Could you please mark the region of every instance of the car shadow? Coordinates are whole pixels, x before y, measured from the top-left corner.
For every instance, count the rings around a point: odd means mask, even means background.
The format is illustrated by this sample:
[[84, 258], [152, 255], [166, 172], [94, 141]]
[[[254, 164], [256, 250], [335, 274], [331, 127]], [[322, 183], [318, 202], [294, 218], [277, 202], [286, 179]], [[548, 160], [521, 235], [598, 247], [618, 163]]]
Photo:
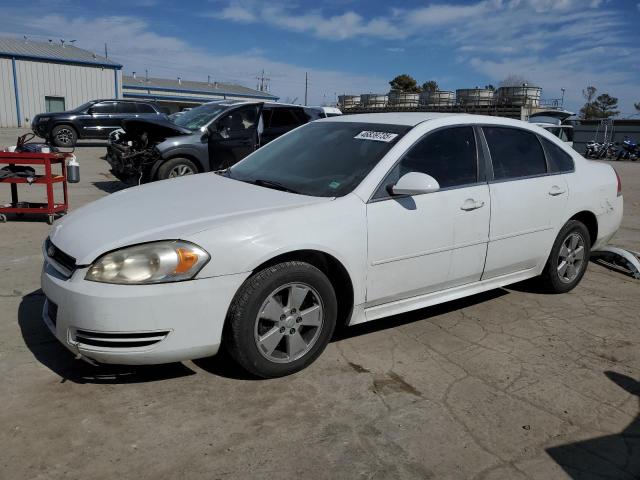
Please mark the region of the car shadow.
[[[623, 480], [640, 478], [640, 412], [631, 423], [620, 433], [598, 437], [591, 439], [550, 448], [546, 450], [553, 459], [567, 474], [571, 478], [576, 480], [587, 478], [607, 478]], [[640, 381], [619, 373], [607, 370], [604, 374], [619, 387], [640, 399]]]
[[409, 312], [391, 316], [353, 326], [338, 328], [331, 342], [336, 342], [378, 331], [381, 331], [420, 321], [427, 320], [431, 317], [442, 315], [501, 297], [510, 293], [504, 289], [495, 289], [474, 295]]
[[88, 141], [90, 140], [84, 141], [80, 140], [76, 143], [75, 148], [94, 147], [101, 147], [105, 148], [109, 145], [107, 141]]
[[45, 298], [42, 290], [37, 290], [23, 297], [18, 310], [18, 322], [25, 344], [39, 362], [61, 377], [62, 382], [70, 381], [75, 383], [114, 384], [140, 383], [165, 380], [193, 375], [197, 372], [180, 363], [176, 363], [161, 365], [145, 366], [103, 365], [94, 366], [78, 359], [56, 339], [44, 324], [41, 315]]
[[125, 189], [131, 186], [117, 180], [112, 181], [97, 181], [91, 183], [98, 189], [107, 193], [114, 193]]
[[[114, 384], [127, 383], [139, 383], [164, 380], [192, 375], [197, 373], [183, 363], [143, 366], [107, 365], [92, 365], [76, 358], [51, 333], [43, 322], [41, 316], [45, 298], [42, 290], [36, 290], [22, 298], [18, 314], [18, 323], [26, 345], [38, 361], [62, 378], [62, 382]], [[330, 342], [335, 342], [416, 322], [488, 301], [509, 294], [505, 289], [497, 289], [430, 307], [385, 318], [355, 326], [338, 328]], [[262, 380], [242, 369], [222, 347], [216, 356], [193, 360], [193, 364], [208, 373], [221, 377], [238, 380]]]

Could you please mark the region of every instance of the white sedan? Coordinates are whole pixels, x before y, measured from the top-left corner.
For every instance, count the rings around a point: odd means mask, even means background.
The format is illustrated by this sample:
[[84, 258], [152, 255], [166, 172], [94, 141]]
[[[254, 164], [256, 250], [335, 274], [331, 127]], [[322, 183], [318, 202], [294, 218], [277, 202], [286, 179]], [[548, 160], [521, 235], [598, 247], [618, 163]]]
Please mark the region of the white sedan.
[[173, 179], [124, 190], [87, 205], [55, 223], [44, 247], [45, 260], [41, 280], [46, 298], [43, 319], [58, 339], [75, 354], [92, 362], [135, 364], [165, 363], [214, 355], [223, 344], [237, 362], [254, 374], [263, 377], [283, 376], [306, 367], [322, 353], [338, 324], [353, 325], [463, 297], [538, 276], [549, 292], [564, 293], [577, 286], [587, 267], [590, 251], [606, 244], [619, 227], [623, 209], [620, 182], [611, 166], [586, 160], [547, 131], [528, 123], [496, 117], [422, 113], [389, 113], [334, 117], [307, 124], [268, 144], [221, 174], [211, 173]]

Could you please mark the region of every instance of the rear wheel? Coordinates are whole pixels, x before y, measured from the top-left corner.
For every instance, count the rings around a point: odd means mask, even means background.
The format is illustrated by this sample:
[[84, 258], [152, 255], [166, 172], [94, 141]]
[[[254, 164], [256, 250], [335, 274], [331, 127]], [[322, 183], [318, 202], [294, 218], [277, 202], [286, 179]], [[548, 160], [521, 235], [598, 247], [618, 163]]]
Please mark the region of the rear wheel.
[[584, 224], [575, 220], [570, 220], [561, 230], [554, 244], [541, 278], [544, 288], [551, 293], [565, 293], [575, 288], [582, 278], [586, 270], [590, 255], [591, 240], [588, 230]]
[[163, 163], [159, 168], [157, 176], [158, 180], [163, 180], [183, 176], [197, 174], [198, 170], [194, 162], [185, 158], [172, 158]]
[[244, 368], [255, 375], [266, 378], [279, 377], [299, 371], [313, 362], [323, 351], [331, 338], [335, 327], [337, 312], [337, 302], [334, 290], [328, 278], [314, 266], [303, 262], [291, 261], [268, 267], [249, 278], [236, 294], [228, 315], [224, 335], [224, 343], [231, 356]]
[[52, 129], [51, 133], [51, 137], [54, 144], [59, 147], [74, 147], [77, 141], [77, 134], [74, 128], [68, 125], [58, 125]]

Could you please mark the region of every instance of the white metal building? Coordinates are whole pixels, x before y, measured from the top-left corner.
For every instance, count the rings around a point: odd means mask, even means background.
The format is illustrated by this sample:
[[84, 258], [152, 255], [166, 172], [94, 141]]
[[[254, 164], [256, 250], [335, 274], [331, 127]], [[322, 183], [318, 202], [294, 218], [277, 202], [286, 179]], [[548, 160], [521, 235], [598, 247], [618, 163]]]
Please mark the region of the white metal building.
[[28, 39], [0, 38], [0, 127], [17, 127], [28, 126], [34, 115], [44, 112], [69, 110], [90, 100], [100, 98], [122, 98], [122, 65], [87, 50], [78, 48], [68, 43], [35, 41]]
[[141, 76], [134, 74], [130, 76], [124, 74], [122, 85], [123, 97], [130, 99], [153, 100], [161, 106], [166, 108], [172, 113], [200, 105], [207, 102], [224, 99], [277, 101], [278, 97], [269, 93], [234, 84], [213, 81], [203, 82], [184, 80], [179, 77], [175, 79], [151, 78]]

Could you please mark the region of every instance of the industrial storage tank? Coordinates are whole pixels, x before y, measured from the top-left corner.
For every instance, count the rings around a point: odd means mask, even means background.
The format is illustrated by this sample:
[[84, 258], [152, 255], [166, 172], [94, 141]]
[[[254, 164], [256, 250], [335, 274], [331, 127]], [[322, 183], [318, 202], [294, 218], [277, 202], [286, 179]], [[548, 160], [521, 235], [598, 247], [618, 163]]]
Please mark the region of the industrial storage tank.
[[524, 106], [530, 106], [535, 107], [539, 105], [541, 93], [541, 88], [539, 87], [523, 85], [524, 86], [508, 87], [502, 87], [498, 88], [496, 102], [501, 105]]
[[413, 107], [417, 107], [419, 104], [420, 94], [412, 92], [404, 92], [396, 90], [391, 90], [388, 96], [389, 104], [394, 106], [408, 108]]
[[456, 99], [458, 104], [462, 105], [485, 106], [493, 105], [494, 101], [494, 92], [492, 89], [476, 88], [474, 89], [460, 89], [456, 90]]
[[455, 95], [453, 91], [445, 91], [438, 90], [434, 91], [425, 91], [420, 94], [420, 104], [430, 106], [447, 106], [455, 104]]
[[340, 95], [338, 98], [338, 103], [342, 109], [349, 109], [359, 107], [361, 103], [361, 97], [358, 95]]
[[362, 107], [367, 108], [383, 108], [387, 106], [388, 102], [388, 95], [376, 94], [361, 94], [361, 101]]

